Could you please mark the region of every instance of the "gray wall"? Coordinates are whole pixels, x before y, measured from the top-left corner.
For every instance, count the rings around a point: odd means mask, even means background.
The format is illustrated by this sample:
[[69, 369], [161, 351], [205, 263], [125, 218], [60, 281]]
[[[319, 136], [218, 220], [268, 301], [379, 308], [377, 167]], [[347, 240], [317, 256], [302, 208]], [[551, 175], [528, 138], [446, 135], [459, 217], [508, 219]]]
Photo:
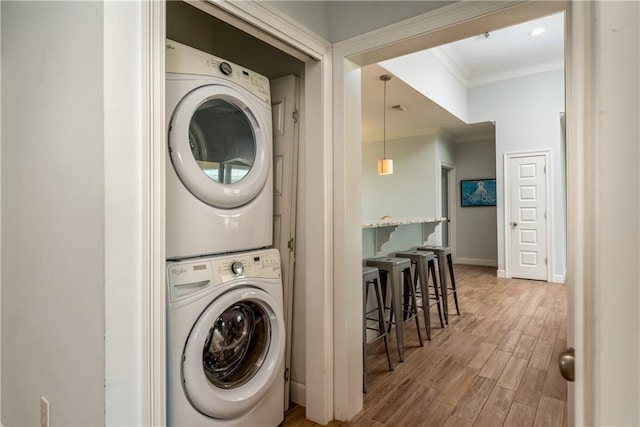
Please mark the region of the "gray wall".
[[492, 140], [482, 142], [455, 143], [456, 175], [455, 197], [456, 203], [456, 245], [458, 262], [463, 263], [489, 265], [497, 266], [497, 224], [496, 207], [460, 207], [460, 181], [468, 179], [495, 178], [496, 164], [495, 144]]
[[39, 425], [41, 394], [51, 402], [51, 425], [103, 425], [105, 406], [104, 222], [103, 141], [103, 4], [98, 2], [1, 2], [2, 95], [2, 176], [2, 283], [1, 331], [2, 425]]
[[303, 1], [266, 1], [269, 5], [274, 7], [325, 39], [334, 43], [428, 12], [455, 2], [454, 1]]
[[497, 214], [498, 222], [498, 270], [504, 270], [504, 232], [503, 195], [504, 153], [511, 153], [538, 150], [551, 150], [551, 203], [553, 207], [553, 217], [550, 222], [552, 232], [551, 239], [553, 254], [552, 264], [554, 280], [560, 280], [566, 275], [566, 189], [564, 167], [565, 149], [561, 131], [560, 115], [565, 110], [564, 97], [564, 70], [557, 70], [503, 81], [469, 89], [469, 113], [471, 122], [488, 121], [496, 121], [496, 170], [498, 198]]

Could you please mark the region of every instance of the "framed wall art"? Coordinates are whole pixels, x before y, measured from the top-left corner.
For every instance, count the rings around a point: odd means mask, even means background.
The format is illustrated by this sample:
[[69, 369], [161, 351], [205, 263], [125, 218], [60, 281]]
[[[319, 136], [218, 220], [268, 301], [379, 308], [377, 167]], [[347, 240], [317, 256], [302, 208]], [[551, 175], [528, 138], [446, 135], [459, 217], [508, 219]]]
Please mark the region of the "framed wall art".
[[461, 207], [468, 207], [496, 206], [496, 179], [477, 179], [473, 180], [461, 180]]

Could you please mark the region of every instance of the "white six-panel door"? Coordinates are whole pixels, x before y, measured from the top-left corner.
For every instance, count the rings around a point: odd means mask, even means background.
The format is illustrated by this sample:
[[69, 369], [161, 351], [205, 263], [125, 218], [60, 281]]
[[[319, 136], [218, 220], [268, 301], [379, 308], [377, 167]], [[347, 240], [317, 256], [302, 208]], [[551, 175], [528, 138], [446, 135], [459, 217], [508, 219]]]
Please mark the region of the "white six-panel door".
[[509, 208], [508, 228], [510, 235], [510, 276], [516, 278], [547, 280], [547, 223], [546, 156], [542, 154], [529, 156], [509, 156]]
[[293, 298], [295, 255], [295, 238], [298, 152], [298, 128], [296, 119], [298, 100], [298, 81], [296, 76], [290, 75], [271, 81], [272, 113], [274, 156], [273, 162], [274, 168], [274, 229], [273, 244], [280, 252], [282, 272], [285, 324], [286, 329], [285, 372], [286, 383], [285, 387], [284, 410], [288, 409], [291, 374], [291, 350]]

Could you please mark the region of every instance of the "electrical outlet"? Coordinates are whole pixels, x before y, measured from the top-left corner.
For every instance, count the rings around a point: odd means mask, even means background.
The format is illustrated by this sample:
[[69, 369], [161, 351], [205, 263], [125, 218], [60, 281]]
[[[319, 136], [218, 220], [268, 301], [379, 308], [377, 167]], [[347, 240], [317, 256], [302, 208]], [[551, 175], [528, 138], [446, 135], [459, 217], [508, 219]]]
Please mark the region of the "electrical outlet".
[[48, 400], [43, 396], [41, 396], [40, 409], [40, 421], [41, 427], [50, 427], [50, 405]]

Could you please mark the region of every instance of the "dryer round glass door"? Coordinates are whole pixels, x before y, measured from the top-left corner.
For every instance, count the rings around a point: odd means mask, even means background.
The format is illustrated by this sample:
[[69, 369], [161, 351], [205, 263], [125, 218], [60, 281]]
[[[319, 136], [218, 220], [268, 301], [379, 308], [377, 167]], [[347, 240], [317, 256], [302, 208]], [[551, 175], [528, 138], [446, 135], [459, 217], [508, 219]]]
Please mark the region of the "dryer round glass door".
[[169, 150], [173, 166], [181, 181], [191, 193], [203, 202], [218, 208], [234, 208], [248, 203], [260, 193], [269, 175], [271, 159], [271, 123], [265, 121], [258, 111], [260, 103], [244, 93], [222, 85], [208, 85], [193, 90], [182, 99], [174, 111], [169, 128]]
[[209, 305], [197, 320], [186, 342], [182, 364], [184, 390], [190, 403], [200, 412], [213, 418], [226, 419], [239, 417], [251, 410], [271, 387], [279, 374], [284, 355], [285, 336], [283, 316], [280, 306], [268, 293], [256, 288], [242, 287], [232, 290], [220, 296]]

